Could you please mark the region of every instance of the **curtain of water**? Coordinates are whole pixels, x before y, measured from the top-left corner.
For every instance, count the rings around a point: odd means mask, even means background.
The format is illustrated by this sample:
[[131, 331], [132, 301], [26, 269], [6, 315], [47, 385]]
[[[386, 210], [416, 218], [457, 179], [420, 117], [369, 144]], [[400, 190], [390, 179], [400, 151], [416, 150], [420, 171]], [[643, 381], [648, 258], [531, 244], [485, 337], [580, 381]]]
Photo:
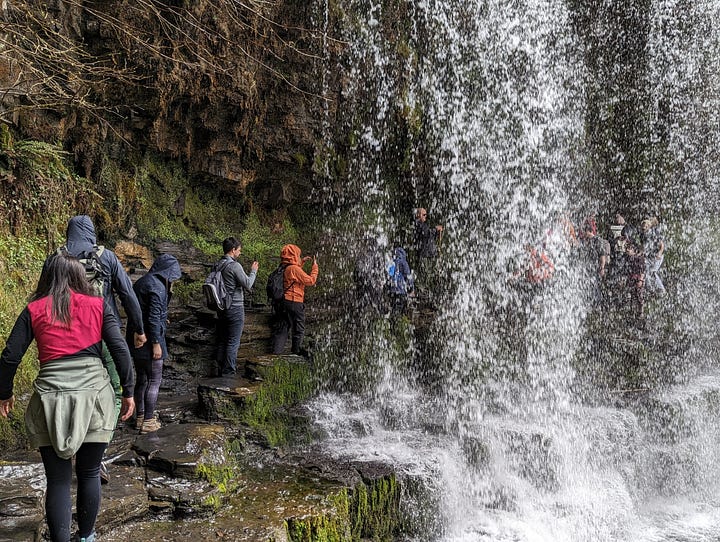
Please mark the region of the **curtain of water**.
[[[717, 186], [718, 86], [716, 2], [655, 1], [647, 10], [629, 10], [648, 37], [637, 90], [644, 124], [636, 129], [649, 135], [637, 164], [625, 169], [614, 140], [601, 150], [589, 118], [601, 123], [617, 103], [611, 92], [603, 103], [586, 103], [609, 80], [588, 72], [589, 40], [601, 46], [623, 34], [608, 2], [602, 25], [586, 27], [586, 40], [575, 33], [572, 2], [420, 1], [400, 5], [389, 2], [347, 2], [349, 61], [345, 64], [351, 113], [346, 118], [349, 188], [336, 201], [346, 229], [339, 229], [349, 262], [408, 238], [412, 206], [428, 207], [432, 221], [446, 226], [435, 275], [438, 280], [432, 325], [394, 325], [360, 294], [327, 337], [329, 345], [341, 334], [350, 342], [333, 350], [345, 396], [325, 394], [315, 403], [318, 423], [327, 429], [329, 449], [355, 457], [393, 461], [409, 480], [421, 480], [426, 496], [407, 495], [407, 514], [415, 523], [406, 536], [430, 540], [538, 540], [547, 541], [714, 540], [719, 508], [710, 498], [718, 479], [718, 456], [712, 443], [719, 433], [720, 379], [710, 374], [648, 393], [637, 400], [589, 397], [580, 364], [593, 357], [581, 353], [604, 328], [588, 324], [587, 317], [596, 311], [593, 283], [562, 234], [562, 217], [581, 218], [603, 200], [603, 180], [592, 169], [643, 176], [627, 191], [614, 178], [611, 194], [649, 194], [652, 201], [622, 202], [629, 208], [662, 211], [680, 245], [674, 269], [690, 280], [673, 288], [667, 305], [677, 309], [669, 330], [691, 336], [692, 348], [673, 354], [675, 362], [691, 366], [707, 365], [714, 357], [711, 325], [717, 302], [704, 294], [716, 276], [714, 222], [708, 215], [718, 207], [712, 187]], [[557, 273], [546, 286], [529, 287], [522, 281], [528, 246], [537, 247], [544, 243], [554, 261]], [[614, 337], [607, 348], [648, 348], [636, 337]], [[388, 26], [399, 17], [389, 9], [401, 9], [404, 28], [395, 33]], [[597, 164], [608, 148], [614, 165]]]

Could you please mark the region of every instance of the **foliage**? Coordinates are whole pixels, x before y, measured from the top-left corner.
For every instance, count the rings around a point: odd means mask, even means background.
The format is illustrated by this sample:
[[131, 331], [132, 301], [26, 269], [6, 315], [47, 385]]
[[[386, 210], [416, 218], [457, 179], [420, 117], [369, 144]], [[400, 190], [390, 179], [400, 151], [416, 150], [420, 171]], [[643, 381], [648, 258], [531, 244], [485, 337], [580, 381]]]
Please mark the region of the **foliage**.
[[277, 267], [282, 247], [286, 244], [297, 244], [298, 235], [294, 228], [287, 219], [273, 226], [262, 223], [260, 215], [254, 210], [248, 217], [240, 237], [243, 247], [243, 254], [250, 263], [254, 260], [258, 261], [260, 265], [255, 284], [255, 291], [260, 290], [264, 300], [264, 288], [269, 274]]
[[133, 218], [131, 224], [136, 226], [143, 240], [164, 240], [176, 242], [188, 242], [207, 255], [214, 255], [228, 233], [240, 229], [241, 213], [237, 212], [244, 204], [241, 196], [220, 193], [205, 184], [194, 183], [177, 163], [165, 160], [153, 155], [146, 155], [137, 167], [132, 182], [137, 184], [137, 200], [129, 210]]
[[92, 188], [88, 180], [73, 173], [69, 164], [69, 157], [60, 145], [30, 140], [15, 140], [7, 126], [0, 124], [2, 146], [0, 148], [0, 217], [14, 235], [43, 235], [48, 245], [53, 246], [64, 232], [68, 217], [80, 213], [89, 213], [100, 206], [101, 198]]
[[[18, 237], [5, 233], [0, 238], [0, 348], [4, 348], [5, 342], [17, 317], [24, 307], [27, 300], [36, 285], [45, 255], [45, 242], [37, 237]], [[15, 376], [14, 385], [14, 392], [16, 399], [15, 409], [10, 419], [0, 418], [0, 451], [21, 446], [26, 441], [23, 415], [38, 368], [36, 348], [33, 344], [23, 359]]]

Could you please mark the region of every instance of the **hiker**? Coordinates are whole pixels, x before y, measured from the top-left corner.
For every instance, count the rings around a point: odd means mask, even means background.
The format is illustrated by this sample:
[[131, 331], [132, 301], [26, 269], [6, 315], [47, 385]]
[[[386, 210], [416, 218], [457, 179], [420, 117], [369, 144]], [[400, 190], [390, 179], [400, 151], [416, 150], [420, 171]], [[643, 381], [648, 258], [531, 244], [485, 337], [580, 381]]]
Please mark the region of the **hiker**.
[[241, 264], [236, 261], [242, 251], [242, 243], [234, 237], [229, 237], [223, 240], [223, 249], [224, 255], [218, 264], [226, 263], [222, 269], [222, 276], [229, 301], [225, 310], [218, 312], [217, 329], [217, 350], [216, 359], [219, 376], [228, 376], [236, 374], [237, 368], [237, 356], [245, 320], [244, 301], [244, 290], [250, 291], [256, 278], [259, 265], [257, 261], [252, 262], [250, 275], [246, 274]]
[[665, 243], [657, 217], [653, 217], [642, 221], [641, 226], [641, 232], [642, 248], [645, 258], [645, 287], [648, 293], [657, 294], [661, 296], [665, 295], [666, 291], [663, 283], [658, 273], [664, 259]]
[[273, 330], [273, 354], [282, 354], [290, 334], [291, 338], [291, 353], [300, 355], [305, 329], [305, 308], [304, 303], [305, 287], [315, 285], [319, 274], [319, 270], [316, 257], [312, 257], [312, 266], [309, 276], [302, 267], [311, 257], [301, 257], [301, 250], [297, 245], [289, 244], [283, 247], [281, 251], [281, 265], [286, 265], [283, 276], [284, 296]]
[[415, 262], [418, 278], [418, 282], [425, 288], [431, 288], [433, 279], [435, 274], [433, 267], [439, 252], [438, 245], [441, 242], [444, 229], [442, 225], [437, 225], [432, 229], [427, 222], [427, 211], [424, 207], [416, 209], [415, 232]]
[[555, 268], [546, 251], [542, 248], [537, 248], [528, 243], [524, 246], [529, 257], [524, 272], [524, 276], [529, 284], [537, 285], [544, 283], [554, 275]]
[[100, 466], [104, 452], [112, 436], [117, 420], [114, 390], [103, 361], [103, 348], [109, 349], [118, 369], [122, 391], [120, 420], [127, 420], [134, 411], [134, 375], [130, 354], [111, 306], [94, 292], [86, 279], [84, 266], [73, 256], [58, 253], [48, 258], [41, 274], [37, 288], [30, 301], [17, 319], [0, 357], [0, 415], [6, 418], [14, 406], [13, 383], [17, 369], [32, 340], [36, 341], [40, 368], [25, 415], [25, 423], [30, 443], [40, 451], [46, 476], [45, 513], [51, 541], [66, 542], [71, 538], [72, 509], [71, 492], [73, 455], [77, 482], [76, 500], [78, 529], [75, 540], [95, 541], [94, 527], [101, 500]]
[[586, 262], [588, 284], [592, 301], [599, 304], [603, 302], [606, 298], [604, 294], [603, 282], [607, 272], [610, 255], [610, 246], [609, 242], [598, 235], [596, 225], [593, 221], [586, 220], [582, 232], [581, 250]]
[[388, 290], [389, 302], [391, 314], [398, 315], [405, 314], [408, 306], [408, 295], [413, 293], [414, 287], [414, 282], [411, 270], [407, 260], [407, 255], [405, 250], [401, 247], [396, 247], [394, 251], [394, 256], [388, 266]]
[[[130, 279], [115, 253], [109, 249], [98, 245], [94, 226], [90, 217], [86, 215], [78, 215], [71, 218], [68, 222], [66, 237], [66, 244], [59, 250], [84, 261], [92, 261], [94, 253], [100, 265], [102, 277], [97, 277], [101, 282], [100, 287], [102, 295], [108, 304], [112, 311], [120, 333], [121, 320], [115, 297], [115, 293], [119, 298], [127, 318], [128, 324], [134, 328], [133, 341], [135, 347], [139, 349], [146, 341], [141, 310]], [[105, 347], [102, 357], [114, 389], [116, 398], [116, 409], [119, 414], [122, 392], [119, 377], [113, 359]], [[107, 466], [104, 462], [101, 466], [101, 478], [104, 484], [109, 481]]]
[[626, 243], [630, 241], [623, 233], [626, 229], [627, 225], [625, 219], [621, 214], [617, 213], [615, 216], [614, 221], [610, 226], [611, 235], [609, 240], [610, 250], [610, 258], [608, 270], [608, 275], [611, 282], [616, 283], [624, 278], [625, 274], [626, 254]]
[[362, 240], [353, 270], [353, 282], [355, 286], [355, 297], [361, 310], [368, 308], [379, 314], [386, 314], [385, 301], [383, 297], [386, 280], [386, 272], [384, 259], [377, 245], [377, 240], [368, 238]]
[[596, 236], [598, 232], [597, 226], [596, 213], [592, 211], [583, 221], [582, 225], [580, 229], [579, 237], [580, 241], [584, 241], [587, 237], [588, 234], [593, 234], [591, 235]]
[[587, 260], [594, 270], [596, 276], [600, 279], [604, 279], [607, 272], [608, 265], [610, 258], [610, 245], [608, 241], [597, 235], [596, 226], [587, 221], [584, 226], [582, 238], [582, 245], [585, 250]]
[[134, 348], [133, 340], [134, 328], [128, 324], [126, 337], [130, 348], [136, 373], [136, 382], [134, 398], [136, 409], [135, 427], [143, 434], [155, 431], [160, 428], [160, 423], [155, 414], [155, 409], [162, 378], [163, 363], [168, 356], [165, 334], [168, 320], [168, 306], [170, 301], [172, 283], [181, 277], [180, 265], [174, 256], [167, 254], [161, 254], [155, 260], [149, 271], [135, 282], [133, 287], [141, 307], [144, 327], [149, 340], [139, 348]]
[[645, 257], [643, 253], [635, 244], [628, 242], [626, 245], [627, 262], [626, 267], [626, 282], [627, 293], [632, 308], [638, 318], [642, 318], [645, 298], [645, 272], [646, 268]]

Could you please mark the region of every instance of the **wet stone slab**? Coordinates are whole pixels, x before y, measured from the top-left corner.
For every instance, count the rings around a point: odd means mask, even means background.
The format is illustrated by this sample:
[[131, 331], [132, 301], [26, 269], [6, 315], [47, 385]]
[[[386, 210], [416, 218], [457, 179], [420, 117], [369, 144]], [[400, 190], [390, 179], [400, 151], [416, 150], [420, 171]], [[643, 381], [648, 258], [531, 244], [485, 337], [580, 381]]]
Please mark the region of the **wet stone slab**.
[[203, 424], [173, 424], [163, 427], [155, 432], [138, 436], [132, 446], [133, 451], [144, 459], [147, 467], [158, 472], [177, 478], [198, 479], [198, 466], [202, 464], [207, 465], [224, 465], [227, 461], [224, 445], [226, 440], [225, 428], [219, 425]]
[[256, 394], [260, 387], [260, 383], [251, 381], [242, 377], [233, 376], [202, 379], [198, 382], [198, 412], [201, 417], [209, 421], [222, 421], [233, 422], [237, 420], [240, 412], [244, 409], [248, 398]]
[[0, 465], [0, 477], [3, 481], [0, 490], [0, 541], [34, 541], [44, 521], [44, 499], [45, 477], [42, 463], [17, 463], [15, 464]]

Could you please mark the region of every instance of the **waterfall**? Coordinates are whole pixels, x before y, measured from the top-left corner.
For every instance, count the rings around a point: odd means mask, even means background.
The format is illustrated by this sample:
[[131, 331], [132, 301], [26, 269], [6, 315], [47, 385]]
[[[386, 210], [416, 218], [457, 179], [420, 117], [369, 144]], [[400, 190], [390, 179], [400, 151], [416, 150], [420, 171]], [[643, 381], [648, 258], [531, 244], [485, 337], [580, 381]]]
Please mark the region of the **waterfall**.
[[[336, 455], [392, 462], [408, 481], [403, 503], [407, 529], [402, 539], [456, 541], [634, 541], [715, 540], [720, 537], [720, 504], [715, 496], [720, 480], [720, 372], [714, 370], [717, 267], [714, 263], [718, 123], [718, 1], [653, 0], [640, 5], [546, 1], [417, 0], [404, 4], [358, 1], [345, 4], [347, 55], [342, 68], [349, 105], [338, 115], [348, 136], [343, 163], [351, 188], [331, 196], [335, 210], [333, 255], [362, 271], [369, 284], [382, 282], [382, 260], [395, 243], [411, 245], [414, 207], [427, 207], [431, 222], [445, 228], [431, 283], [431, 318], [406, 320], [385, 315], [359, 287], [322, 341], [329, 353], [321, 368], [330, 384], [312, 405], [317, 424], [328, 435], [324, 445]], [[667, 224], [668, 260], [675, 278], [667, 298], [650, 301], [647, 321], [626, 323], [624, 310], [602, 304], [594, 269], [563, 233], [564, 221], [595, 215], [606, 221], [620, 209], [638, 219], [654, 212]], [[545, 249], [556, 267], [552, 279], [538, 286], [524, 281], [529, 248]]]

